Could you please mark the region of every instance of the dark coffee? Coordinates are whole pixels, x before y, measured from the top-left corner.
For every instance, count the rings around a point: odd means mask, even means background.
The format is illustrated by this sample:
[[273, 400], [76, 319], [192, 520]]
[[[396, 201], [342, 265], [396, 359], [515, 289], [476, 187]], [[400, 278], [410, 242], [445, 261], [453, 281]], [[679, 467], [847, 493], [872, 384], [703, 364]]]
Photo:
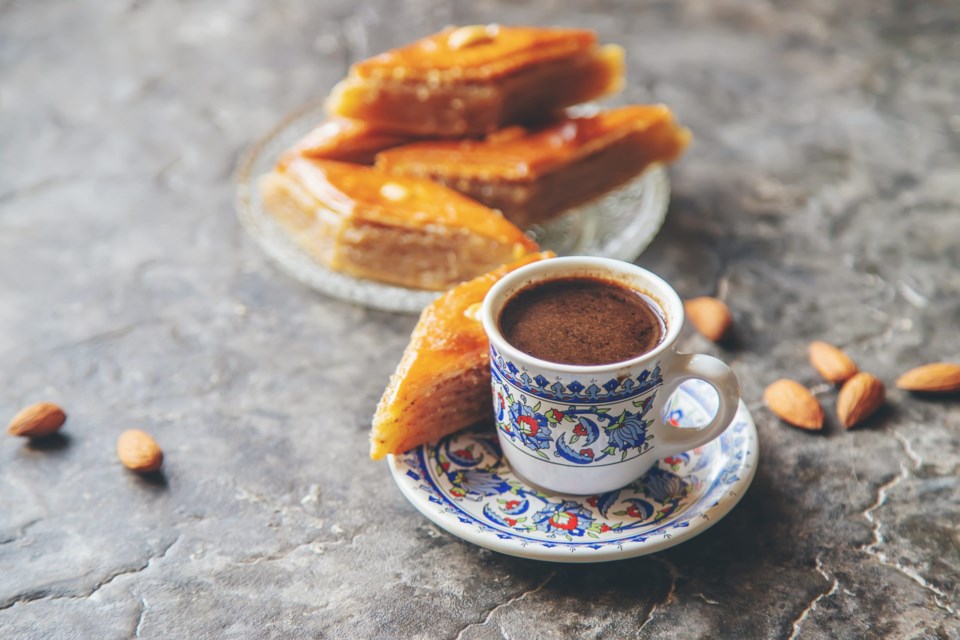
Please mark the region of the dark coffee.
[[549, 280], [533, 284], [514, 294], [506, 303], [499, 317], [499, 328], [506, 341], [519, 350], [540, 359], [555, 363], [579, 365], [598, 365], [625, 361], [648, 352], [660, 344], [665, 334], [665, 321], [657, 304], [646, 295], [611, 281], [589, 277], [571, 277]]

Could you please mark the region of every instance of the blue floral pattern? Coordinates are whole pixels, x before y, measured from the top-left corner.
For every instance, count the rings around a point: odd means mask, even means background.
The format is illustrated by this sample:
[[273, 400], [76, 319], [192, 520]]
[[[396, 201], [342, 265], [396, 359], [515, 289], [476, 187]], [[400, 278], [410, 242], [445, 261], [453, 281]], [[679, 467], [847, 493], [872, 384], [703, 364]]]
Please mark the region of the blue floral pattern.
[[491, 362], [493, 373], [509, 383], [519, 391], [532, 398], [562, 403], [607, 403], [623, 401], [640, 396], [662, 385], [662, 379], [659, 364], [652, 370], [644, 370], [635, 377], [613, 378], [606, 381], [550, 380], [542, 375], [533, 377], [510, 361], [505, 360], [495, 347], [491, 346]]
[[[435, 522], [455, 534], [468, 527], [477, 543], [499, 551], [528, 556], [531, 544], [538, 548], [538, 558], [563, 559], [559, 552], [598, 554], [598, 558], [609, 559], [607, 552], [639, 555], [684, 539], [709, 526], [732, 508], [752, 478], [757, 458], [757, 433], [747, 410], [742, 406], [737, 418], [720, 437], [703, 447], [659, 461], [645, 476], [627, 487], [596, 496], [572, 496], [542, 492], [518, 480], [504, 459], [495, 434], [482, 430], [461, 432], [392, 459], [394, 475], [412, 502]], [[582, 414], [569, 420], [564, 412], [539, 411], [534, 403], [526, 415], [540, 427], [542, 417], [548, 430], [553, 420], [573, 427], [563, 435], [572, 449], [581, 449], [601, 437], [606, 425]], [[709, 415], [698, 398], [696, 384], [687, 383], [671, 400], [663, 414], [679, 426], [691, 426]], [[630, 433], [630, 416], [612, 419], [623, 432], [624, 442], [636, 440]], [[535, 436], [542, 432], [538, 429], [531, 444], [540, 452]], [[504, 413], [511, 408], [504, 399]]]
[[509, 407], [510, 420], [502, 422], [506, 431], [512, 436], [517, 438], [528, 448], [538, 453], [542, 450], [550, 447], [552, 433], [549, 420], [545, 415], [538, 413], [539, 402], [534, 408], [520, 402], [512, 401]]
[[652, 448], [653, 434], [647, 432], [652, 420], [649, 414], [654, 405], [656, 390], [627, 404], [636, 410], [620, 409], [619, 413], [614, 413], [615, 405], [561, 405], [515, 393], [515, 389], [506, 383], [497, 387], [494, 405], [497, 427], [512, 443], [545, 460], [569, 466], [594, 464], [603, 461], [618, 462], [640, 456]]

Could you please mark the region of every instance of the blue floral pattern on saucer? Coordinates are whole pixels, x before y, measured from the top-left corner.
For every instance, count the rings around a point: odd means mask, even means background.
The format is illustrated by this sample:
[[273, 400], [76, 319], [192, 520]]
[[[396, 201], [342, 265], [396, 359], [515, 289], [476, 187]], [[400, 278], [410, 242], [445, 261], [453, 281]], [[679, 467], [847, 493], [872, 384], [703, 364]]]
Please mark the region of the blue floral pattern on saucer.
[[[499, 552], [538, 559], [571, 562], [605, 561], [642, 555], [664, 549], [700, 533], [729, 512], [739, 500], [753, 478], [758, 458], [757, 431], [746, 407], [742, 403], [736, 419], [719, 438], [698, 449], [662, 459], [644, 477], [623, 488], [600, 495], [578, 496], [550, 493], [530, 485], [515, 475], [501, 453], [495, 432], [490, 427], [460, 432], [390, 459], [393, 476], [409, 501], [433, 522], [457, 536]], [[679, 428], [706, 423], [715, 411], [717, 400], [712, 387], [698, 380], [685, 383], [664, 408], [665, 419]], [[538, 436], [549, 437], [549, 419], [529, 416], [538, 428], [526, 436], [535, 447]]]

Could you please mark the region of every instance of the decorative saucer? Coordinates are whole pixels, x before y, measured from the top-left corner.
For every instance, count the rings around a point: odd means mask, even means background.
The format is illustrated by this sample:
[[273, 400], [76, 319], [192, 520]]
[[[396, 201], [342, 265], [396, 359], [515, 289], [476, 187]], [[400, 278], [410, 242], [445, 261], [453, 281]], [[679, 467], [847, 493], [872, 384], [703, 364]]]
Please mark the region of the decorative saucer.
[[[259, 178], [272, 170], [280, 154], [327, 117], [321, 103], [309, 105], [288, 116], [249, 150], [239, 163], [235, 175], [237, 212], [242, 225], [276, 264], [302, 283], [326, 295], [373, 308], [416, 314], [438, 296], [438, 292], [405, 288], [352, 277], [329, 269], [298, 247], [264, 208], [257, 182]], [[658, 233], [665, 217], [671, 191], [666, 171], [661, 166], [653, 166], [640, 176], [597, 200], [569, 212], [541, 227], [537, 226], [527, 230], [543, 249], [553, 250], [559, 255], [588, 255], [634, 261]]]
[[[643, 477], [622, 489], [595, 496], [558, 495], [533, 487], [516, 476], [503, 457], [493, 428], [463, 431], [389, 459], [392, 475], [406, 498], [431, 521], [457, 537], [498, 552], [526, 558], [562, 562], [594, 562], [624, 559], [660, 551], [698, 535], [729, 513], [750, 486], [758, 461], [757, 427], [742, 401], [736, 419], [720, 437], [700, 448], [663, 459]], [[663, 414], [675, 427], [690, 427], [707, 423], [717, 407], [716, 391], [703, 381], [688, 381], [671, 397]]]

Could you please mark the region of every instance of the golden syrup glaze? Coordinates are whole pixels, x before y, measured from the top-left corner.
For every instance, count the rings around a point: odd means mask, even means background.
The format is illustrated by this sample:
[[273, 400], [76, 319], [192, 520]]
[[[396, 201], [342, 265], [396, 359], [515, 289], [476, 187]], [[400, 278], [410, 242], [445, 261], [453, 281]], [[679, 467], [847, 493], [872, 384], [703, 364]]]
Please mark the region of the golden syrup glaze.
[[416, 137], [386, 132], [379, 130], [367, 122], [341, 117], [331, 117], [320, 124], [301, 139], [284, 154], [279, 162], [281, 166], [288, 164], [294, 157], [299, 156], [316, 159], [322, 159], [372, 164], [375, 154], [389, 148], [417, 141]]
[[439, 184], [428, 180], [388, 175], [372, 168], [354, 164], [296, 157], [282, 170], [329, 210], [338, 215], [364, 221], [413, 228], [427, 228], [432, 225], [463, 229], [505, 245], [512, 244], [527, 252], [537, 251], [538, 247], [535, 242], [498, 212]]
[[455, 287], [441, 296], [423, 311], [415, 331], [421, 334], [420, 340], [424, 349], [432, 354], [444, 353], [456, 355], [481, 349], [486, 353], [489, 344], [477, 314], [471, 307], [480, 304], [493, 285], [507, 274], [527, 264], [556, 256], [553, 252], [532, 253]]
[[649, 139], [662, 147], [656, 154], [662, 162], [668, 162], [680, 155], [691, 139], [690, 132], [676, 123], [669, 108], [663, 105], [633, 105], [608, 110], [592, 116], [564, 117], [537, 128], [510, 127], [489, 135], [483, 140], [439, 140], [418, 142], [389, 149], [377, 155], [376, 167], [388, 173], [430, 175], [448, 178], [474, 178], [483, 180], [532, 181], [551, 171], [568, 165], [632, 134], [650, 132]]
[[418, 81], [422, 80], [455, 81], [494, 80], [536, 65], [569, 57], [594, 49], [597, 45], [596, 35], [592, 31], [579, 29], [547, 28], [488, 25], [492, 38], [458, 49], [449, 36], [458, 28], [451, 27], [405, 46], [391, 50], [353, 65], [349, 75], [366, 79]]
[[454, 287], [424, 309], [412, 333], [410, 341], [377, 407], [371, 434], [371, 457], [376, 460], [386, 456], [397, 443], [409, 441], [409, 434], [403, 433], [426, 425], [411, 425], [402, 421], [409, 404], [420, 400], [427, 401], [438, 380], [475, 371], [484, 372], [474, 381], [489, 389], [489, 343], [480, 321], [470, 310], [480, 304], [493, 285], [507, 274], [529, 263], [555, 257], [553, 251], [527, 254], [529, 255]]

